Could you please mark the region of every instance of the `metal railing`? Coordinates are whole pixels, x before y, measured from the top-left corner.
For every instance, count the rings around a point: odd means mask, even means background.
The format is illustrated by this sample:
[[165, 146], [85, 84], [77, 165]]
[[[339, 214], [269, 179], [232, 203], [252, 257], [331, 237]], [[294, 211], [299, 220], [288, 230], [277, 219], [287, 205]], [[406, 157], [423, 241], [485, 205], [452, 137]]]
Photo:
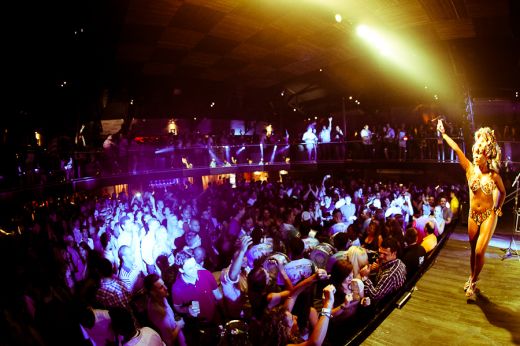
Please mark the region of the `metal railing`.
[[[44, 184], [88, 177], [96, 177], [117, 174], [132, 174], [169, 169], [182, 169], [216, 167], [239, 165], [264, 165], [294, 162], [338, 162], [362, 160], [446, 162], [457, 162], [457, 157], [447, 144], [441, 142], [436, 138], [409, 139], [403, 143], [376, 141], [368, 145], [359, 140], [327, 143], [311, 143], [243, 144], [183, 147], [169, 146], [160, 146], [144, 143], [132, 145], [125, 151], [116, 149], [110, 150], [76, 151], [61, 155], [62, 159], [51, 157], [44, 151], [35, 155], [30, 162], [22, 160], [15, 169], [14, 185]], [[511, 153], [511, 146], [520, 146], [520, 142], [501, 142], [501, 146]], [[465, 146], [462, 138], [454, 138], [464, 151]], [[517, 165], [504, 155], [506, 165]]]

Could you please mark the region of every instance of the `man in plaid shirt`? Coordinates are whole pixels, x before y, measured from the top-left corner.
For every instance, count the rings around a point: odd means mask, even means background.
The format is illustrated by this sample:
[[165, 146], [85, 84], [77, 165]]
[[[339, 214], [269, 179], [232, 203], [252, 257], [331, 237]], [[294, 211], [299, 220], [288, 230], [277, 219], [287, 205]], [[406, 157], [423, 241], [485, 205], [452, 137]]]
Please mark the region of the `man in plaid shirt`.
[[112, 265], [109, 260], [103, 258], [99, 270], [102, 277], [99, 289], [97, 291], [96, 296], [96, 300], [99, 305], [104, 308], [120, 307], [124, 308], [128, 308], [130, 296], [130, 294], [123, 283], [114, 277]]
[[[384, 239], [379, 249], [379, 261], [371, 266], [367, 266], [361, 269], [360, 272], [364, 285], [365, 296], [369, 297], [376, 303], [397, 290], [403, 285], [406, 279], [406, 267], [402, 261], [396, 257], [399, 246], [398, 241], [392, 238]], [[371, 271], [378, 270], [376, 278], [376, 286], [368, 277]]]

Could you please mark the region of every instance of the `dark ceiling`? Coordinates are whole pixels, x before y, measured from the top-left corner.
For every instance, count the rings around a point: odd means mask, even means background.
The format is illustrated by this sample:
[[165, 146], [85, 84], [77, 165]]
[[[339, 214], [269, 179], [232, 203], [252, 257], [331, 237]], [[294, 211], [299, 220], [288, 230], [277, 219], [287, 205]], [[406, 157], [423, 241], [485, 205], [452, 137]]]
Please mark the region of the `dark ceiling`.
[[[136, 116], [190, 116], [195, 113], [204, 116], [270, 117], [283, 115], [295, 107], [299, 113], [326, 112], [341, 109], [342, 98], [352, 95], [361, 101], [361, 107], [375, 108], [396, 104], [417, 104], [430, 99], [433, 93], [454, 98], [458, 98], [465, 84], [475, 97], [511, 97], [520, 87], [520, 6], [518, 0], [365, 0], [361, 1], [317, 0], [131, 0], [109, 1], [91, 0], [18, 5], [13, 15], [12, 61], [7, 67], [9, 87], [8, 108], [17, 120], [41, 114], [47, 119], [81, 119], [98, 116], [103, 112], [102, 94], [108, 95], [108, 102], [135, 102], [132, 111]], [[442, 88], [425, 92], [420, 81], [403, 76], [390, 63], [374, 58], [356, 35], [355, 28], [359, 23], [369, 23], [414, 43], [417, 51], [431, 59], [431, 71]], [[336, 23], [334, 13], [341, 13], [344, 21]]]

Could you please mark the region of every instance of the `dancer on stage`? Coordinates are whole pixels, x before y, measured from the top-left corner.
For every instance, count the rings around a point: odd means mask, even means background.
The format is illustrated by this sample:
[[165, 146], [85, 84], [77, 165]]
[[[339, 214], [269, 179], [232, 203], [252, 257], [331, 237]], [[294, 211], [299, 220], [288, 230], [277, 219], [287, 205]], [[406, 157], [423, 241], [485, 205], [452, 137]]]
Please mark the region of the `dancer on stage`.
[[473, 164], [468, 160], [457, 144], [445, 132], [442, 120], [438, 120], [437, 129], [447, 143], [457, 154], [460, 164], [464, 168], [469, 187], [470, 201], [468, 224], [468, 231], [471, 250], [470, 264], [471, 268], [471, 274], [464, 286], [468, 299], [474, 300], [478, 292], [476, 284], [484, 264], [486, 249], [497, 225], [498, 217], [502, 215], [501, 208], [504, 202], [506, 194], [505, 188], [499, 173], [501, 151], [498, 145], [493, 131], [488, 127], [480, 128], [475, 134], [475, 143], [472, 148], [473, 156]]

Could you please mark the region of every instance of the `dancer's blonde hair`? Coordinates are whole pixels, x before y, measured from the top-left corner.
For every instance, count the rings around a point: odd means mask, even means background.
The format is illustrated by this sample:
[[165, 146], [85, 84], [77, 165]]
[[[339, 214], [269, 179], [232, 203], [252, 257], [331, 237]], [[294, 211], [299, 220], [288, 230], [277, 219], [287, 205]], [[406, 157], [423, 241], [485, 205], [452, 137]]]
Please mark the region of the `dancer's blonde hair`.
[[497, 142], [494, 132], [491, 128], [487, 127], [483, 127], [475, 132], [475, 142], [472, 148], [473, 152], [478, 152], [484, 154], [487, 160], [488, 168], [498, 173], [499, 172], [501, 156], [501, 150]]

